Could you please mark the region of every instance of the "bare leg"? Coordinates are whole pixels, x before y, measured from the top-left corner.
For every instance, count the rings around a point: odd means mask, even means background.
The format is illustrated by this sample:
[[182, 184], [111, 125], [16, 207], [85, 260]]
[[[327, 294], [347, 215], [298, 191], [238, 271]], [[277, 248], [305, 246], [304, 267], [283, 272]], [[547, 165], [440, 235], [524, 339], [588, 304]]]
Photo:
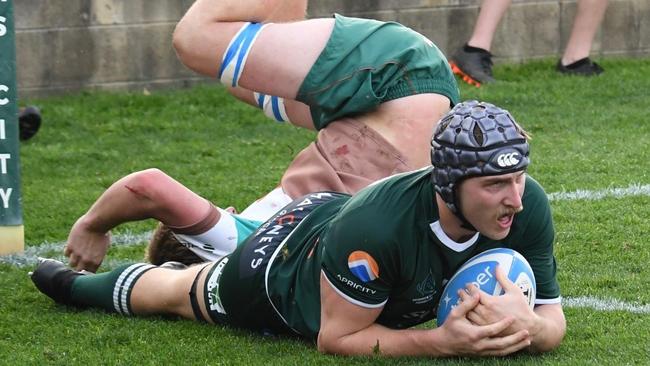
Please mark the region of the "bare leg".
[[469, 84], [479, 87], [484, 83], [489, 83], [494, 81], [492, 70], [492, 63], [490, 51], [494, 35], [499, 24], [510, 4], [512, 0], [483, 0], [479, 12], [472, 34], [466, 45], [460, 47], [450, 59], [450, 63], [453, 72], [461, 77], [461, 79]]
[[[195, 319], [190, 295], [200, 304], [204, 302], [202, 291], [208, 272], [202, 270], [216, 264], [212, 263], [201, 264], [181, 270], [155, 266], [143, 263], [124, 264], [110, 271], [99, 274], [81, 274], [66, 267], [63, 263], [48, 258], [40, 261], [36, 269], [30, 275], [33, 282], [39, 290], [57, 302], [74, 306], [99, 308], [111, 312], [115, 312], [126, 315], [173, 314], [189, 319]], [[196, 297], [190, 294], [195, 279], [197, 279], [196, 290], [200, 290]], [[196, 278], [199, 273], [204, 277]], [[207, 315], [204, 309], [202, 314]]]
[[[300, 1], [289, 1], [279, 5], [279, 9], [273, 11], [264, 18], [264, 23], [273, 22], [278, 22], [297, 21], [304, 20], [307, 5], [306, 1], [298, 0]], [[284, 104], [289, 121], [294, 125], [309, 129], [314, 129], [312, 118], [308, 106], [300, 102], [288, 99], [284, 99]], [[229, 92], [238, 99], [246, 103], [259, 108], [252, 91], [239, 87], [228, 87]]]
[[208, 273], [215, 263], [209, 263], [199, 264], [182, 270], [157, 267], [141, 263], [119, 267], [110, 272], [94, 275], [79, 276], [73, 279], [72, 285], [66, 285], [53, 275], [54, 271], [41, 265], [35, 270], [35, 274], [37, 286], [46, 282], [50, 285], [44, 287], [51, 291], [43, 292], [52, 298], [52, 293], [59, 296], [54, 300], [59, 302], [63, 299], [67, 303], [72, 305], [99, 308], [112, 312], [118, 312], [124, 315], [177, 315], [187, 319], [196, 320], [192, 307], [190, 294], [193, 284], [196, 278], [195, 298], [204, 319], [210, 320], [205, 306], [203, 290]]
[[[315, 19], [301, 22], [272, 24], [262, 30], [252, 47], [238, 85], [247, 89], [284, 98], [294, 99], [303, 80], [328, 40], [334, 25], [334, 19]], [[233, 37], [246, 21], [263, 21], [280, 13], [283, 7], [298, 7], [307, 3], [303, 1], [256, 1], [228, 0], [217, 2], [209, 0], [198, 0], [188, 11], [178, 24], [174, 33], [174, 45], [181, 61], [187, 66], [202, 74], [215, 76], [220, 68], [223, 54]]]
[[412, 169], [418, 169], [430, 165], [430, 142], [436, 123], [449, 109], [449, 100], [444, 96], [437, 94], [417, 94], [383, 103], [374, 111], [358, 116], [357, 119], [378, 132], [395, 147], [407, 160]]
[[[205, 265], [203, 264], [190, 267], [184, 270], [176, 270], [161, 268], [157, 268], [147, 271], [138, 279], [132, 291], [130, 299], [131, 310], [137, 315], [162, 314], [169, 314], [178, 315], [184, 318], [195, 320], [190, 301], [189, 295], [192, 284], [198, 273]], [[201, 290], [197, 295], [198, 302], [203, 310], [205, 309], [202, 299], [203, 286], [201, 286], [205, 280], [207, 269], [202, 272], [198, 282], [197, 291]]]
[[[292, 23], [271, 24], [262, 30], [252, 46], [238, 84], [246, 89], [287, 99], [294, 99], [307, 74], [322, 51], [333, 30], [334, 19], [314, 19]], [[226, 0], [219, 2], [207, 0], [198, 0], [177, 25], [174, 36], [174, 44], [182, 62], [198, 72], [208, 75], [216, 75], [221, 66], [222, 56], [235, 33], [242, 27], [243, 23], [232, 22], [232, 19], [265, 21], [278, 4], [289, 3], [280, 1]], [[437, 117], [449, 109], [449, 102], [440, 107], [436, 96], [430, 95], [421, 98], [414, 96], [384, 104], [375, 111], [365, 114], [364, 124], [376, 130], [397, 148], [415, 169], [429, 164], [429, 138]], [[407, 129], [415, 136], [420, 138], [416, 141], [410, 140], [406, 142], [400, 137]], [[432, 111], [431, 104], [418, 103], [427, 98], [436, 103]], [[413, 113], [422, 106], [427, 110]], [[422, 143], [415, 151], [411, 146]]]
[[562, 65], [568, 65], [574, 62], [589, 56], [594, 37], [603, 18], [608, 4], [607, 0], [579, 0], [577, 4], [577, 10], [570, 37], [561, 60]]
[[[290, 99], [285, 99], [284, 102], [285, 108], [291, 124], [313, 130], [315, 129], [309, 108], [306, 104]], [[259, 107], [255, 99], [252, 91], [239, 87], [233, 88], [231, 87], [227, 90], [238, 99], [246, 103], [255, 107]]]
[[479, 13], [472, 35], [467, 43], [470, 46], [484, 49], [490, 51], [493, 38], [497, 27], [506, 11], [511, 4], [511, 0], [484, 0], [481, 5]]

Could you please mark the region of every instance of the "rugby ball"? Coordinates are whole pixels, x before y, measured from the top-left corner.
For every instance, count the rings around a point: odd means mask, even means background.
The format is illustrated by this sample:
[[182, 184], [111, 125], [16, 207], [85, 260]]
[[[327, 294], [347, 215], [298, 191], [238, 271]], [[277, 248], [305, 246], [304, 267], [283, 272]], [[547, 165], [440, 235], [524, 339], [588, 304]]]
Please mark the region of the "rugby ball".
[[526, 259], [516, 251], [506, 248], [495, 248], [481, 253], [473, 257], [463, 264], [447, 283], [441, 296], [437, 312], [437, 325], [441, 326], [452, 309], [460, 303], [460, 298], [457, 293], [461, 289], [465, 289], [466, 285], [471, 283], [483, 291], [494, 296], [502, 295], [504, 291], [496, 279], [495, 269], [498, 264], [505, 272], [510, 280], [522, 289], [531, 308], [534, 306], [536, 295], [536, 283], [532, 269]]

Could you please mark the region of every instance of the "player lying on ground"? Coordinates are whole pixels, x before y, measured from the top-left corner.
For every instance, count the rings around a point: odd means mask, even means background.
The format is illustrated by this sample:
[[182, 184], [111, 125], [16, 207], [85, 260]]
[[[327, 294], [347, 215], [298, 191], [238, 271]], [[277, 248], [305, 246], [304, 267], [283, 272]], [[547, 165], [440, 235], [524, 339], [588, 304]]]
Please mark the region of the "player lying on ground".
[[[180, 58], [186, 65], [200, 73], [218, 77], [240, 99], [259, 101], [266, 113], [278, 119], [289, 119], [300, 126], [319, 129], [317, 140], [297, 155], [282, 177], [280, 186], [243, 213], [243, 217], [256, 221], [265, 221], [278, 209], [295, 199], [311, 192], [326, 191], [354, 193], [374, 181], [396, 173], [414, 170], [429, 165], [429, 143], [435, 122], [459, 101], [456, 82], [445, 58], [433, 43], [420, 34], [399, 24], [343, 17], [270, 24], [249, 23], [301, 19], [307, 6], [306, 0], [271, 1], [251, 0], [199, 0], [191, 7], [177, 26], [174, 36], [174, 44]], [[218, 214], [203, 204], [200, 213], [186, 216], [182, 220], [166, 222], [194, 254], [188, 256], [179, 244], [167, 245], [171, 236], [163, 229], [156, 233], [149, 251], [151, 262], [159, 264], [167, 260], [178, 260], [187, 263], [214, 259], [235, 248], [229, 242], [223, 243], [210, 235], [210, 223]], [[95, 271], [105, 256], [109, 240], [88, 240], [85, 236], [90, 235], [81, 221], [72, 231], [65, 252], [74, 268]]]
[[[310, 194], [290, 203], [252, 233], [232, 253], [212, 262], [183, 269], [167, 269], [144, 263], [124, 265], [109, 272], [95, 275], [79, 273], [52, 259], [41, 262], [31, 277], [39, 289], [57, 302], [80, 307], [91, 306], [127, 315], [174, 314], [191, 319], [283, 334], [296, 334], [316, 341], [319, 351], [347, 355], [363, 354], [440, 356], [461, 355], [506, 355], [525, 348], [538, 353], [556, 348], [566, 333], [553, 252], [554, 231], [548, 199], [539, 184], [525, 174], [530, 159], [527, 135], [506, 111], [492, 105], [470, 102], [459, 104], [439, 122], [431, 144], [432, 167], [388, 177], [352, 195], [328, 192]], [[443, 285], [462, 264], [475, 254], [496, 247], [509, 247], [521, 253], [531, 265], [537, 282], [536, 307], [532, 310], [522, 292], [499, 271], [498, 277], [507, 294], [493, 297], [474, 289], [460, 295], [464, 301], [452, 311], [442, 326], [434, 329], [407, 329], [434, 318]], [[121, 210], [92, 215], [99, 226], [108, 227], [125, 219]], [[143, 197], [120, 202], [120, 207], [147, 207], [146, 187], [125, 187]], [[177, 196], [173, 206], [207, 206], [206, 201], [188, 191], [186, 195]], [[158, 208], [160, 220], [174, 213]], [[145, 210], [130, 218], [140, 218], [153, 213]], [[96, 204], [89, 210], [98, 213], [104, 205]]]

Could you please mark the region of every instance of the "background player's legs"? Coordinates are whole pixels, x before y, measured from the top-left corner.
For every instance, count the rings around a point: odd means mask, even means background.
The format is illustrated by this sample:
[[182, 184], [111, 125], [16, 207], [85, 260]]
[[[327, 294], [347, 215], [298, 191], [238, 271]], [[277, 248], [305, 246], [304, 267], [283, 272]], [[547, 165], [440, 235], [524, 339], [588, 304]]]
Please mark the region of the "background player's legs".
[[471, 36], [467, 43], [470, 46], [479, 48], [490, 51], [494, 35], [499, 24], [503, 16], [511, 4], [511, 0], [484, 0], [481, 5], [479, 13]]
[[562, 65], [567, 65], [589, 56], [594, 37], [603, 18], [607, 7], [607, 0], [579, 0], [577, 4], [577, 9], [572, 28], [571, 34], [561, 60]]

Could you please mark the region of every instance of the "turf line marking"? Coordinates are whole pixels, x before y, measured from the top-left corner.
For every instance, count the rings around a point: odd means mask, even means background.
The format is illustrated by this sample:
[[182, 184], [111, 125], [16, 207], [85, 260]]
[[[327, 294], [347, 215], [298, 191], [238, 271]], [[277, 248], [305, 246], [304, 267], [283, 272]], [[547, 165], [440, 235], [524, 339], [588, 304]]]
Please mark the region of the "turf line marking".
[[650, 304], [641, 305], [628, 303], [614, 299], [601, 299], [590, 297], [578, 297], [574, 298], [562, 298], [562, 305], [571, 308], [589, 308], [600, 311], [624, 311], [641, 314], [650, 314]]
[[[61, 242], [45, 242], [40, 245], [34, 245], [26, 246], [24, 252], [10, 255], [0, 256], [0, 264], [10, 264], [18, 267], [35, 266], [39, 257], [45, 257], [59, 260], [67, 264], [67, 259], [63, 254], [64, 248], [66, 241]], [[112, 236], [111, 246], [121, 246], [125, 247], [139, 245], [148, 242], [152, 235], [152, 231], [141, 233], [134, 233], [126, 230], [126, 232]], [[114, 260], [107, 258], [102, 263], [102, 268], [112, 268], [126, 262], [125, 260]]]
[[600, 200], [611, 197], [614, 198], [621, 198], [631, 196], [639, 196], [641, 195], [650, 196], [650, 185], [643, 185], [636, 183], [624, 188], [609, 188], [601, 190], [578, 190], [571, 192], [557, 192], [548, 194], [549, 201], [578, 200]]

